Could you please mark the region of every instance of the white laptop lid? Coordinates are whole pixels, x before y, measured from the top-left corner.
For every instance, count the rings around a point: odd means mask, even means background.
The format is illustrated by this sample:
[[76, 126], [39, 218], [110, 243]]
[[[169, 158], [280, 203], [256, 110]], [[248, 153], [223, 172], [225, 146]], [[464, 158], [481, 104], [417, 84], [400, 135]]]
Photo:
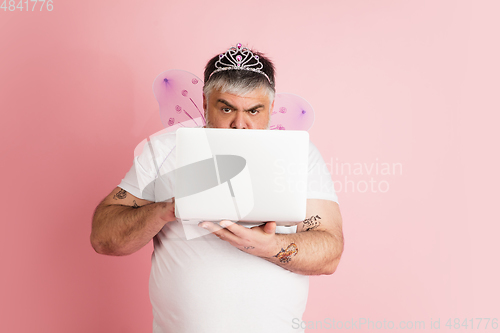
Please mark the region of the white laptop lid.
[[184, 222], [213, 221], [228, 220], [246, 222], [276, 221], [280, 225], [291, 225], [304, 221], [306, 212], [309, 134], [305, 131], [237, 130], [231, 129], [179, 128], [176, 134], [176, 155], [177, 161], [175, 177], [176, 216]]

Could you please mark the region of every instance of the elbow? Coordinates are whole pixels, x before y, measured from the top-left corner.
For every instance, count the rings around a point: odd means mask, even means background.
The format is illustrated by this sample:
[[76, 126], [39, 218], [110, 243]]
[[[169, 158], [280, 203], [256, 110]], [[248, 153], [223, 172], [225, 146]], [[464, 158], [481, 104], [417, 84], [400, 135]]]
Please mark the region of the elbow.
[[96, 253], [101, 254], [109, 254], [109, 242], [106, 242], [103, 231], [101, 226], [102, 224], [99, 219], [98, 216], [100, 206], [98, 206], [95, 212], [92, 220], [92, 224], [90, 238], [90, 242], [92, 247]]
[[334, 257], [331, 261], [330, 259], [327, 265], [325, 265], [325, 269], [323, 273], [321, 274], [326, 275], [332, 275], [337, 269], [341, 259], [344, 249], [344, 239], [342, 234], [338, 242], [339, 245], [335, 251], [332, 251], [332, 256], [335, 256]]
[[341, 251], [333, 260], [330, 260], [327, 265], [325, 265], [324, 270], [322, 273], [322, 275], [332, 275], [337, 269], [340, 262], [343, 251], [343, 245]]
[[92, 247], [96, 253], [104, 255], [117, 256], [123, 256], [131, 253], [124, 251], [123, 247], [119, 246], [119, 244], [115, 244], [114, 242], [105, 240], [99, 237], [92, 231], [90, 238], [90, 242]]
[[133, 252], [128, 251], [127, 246], [123, 241], [120, 241], [120, 238], [108, 232], [106, 232], [99, 220], [94, 216], [92, 223], [92, 228], [90, 236], [90, 242], [92, 247], [96, 253], [104, 255], [117, 256], [122, 256], [127, 255], [133, 253]]
[[340, 258], [333, 261], [327, 265], [325, 265], [324, 269], [321, 274], [322, 275], [332, 275], [337, 269], [340, 259]]
[[109, 246], [108, 246], [96, 236], [94, 232], [92, 232], [90, 238], [91, 245], [95, 252], [99, 254], [109, 254]]

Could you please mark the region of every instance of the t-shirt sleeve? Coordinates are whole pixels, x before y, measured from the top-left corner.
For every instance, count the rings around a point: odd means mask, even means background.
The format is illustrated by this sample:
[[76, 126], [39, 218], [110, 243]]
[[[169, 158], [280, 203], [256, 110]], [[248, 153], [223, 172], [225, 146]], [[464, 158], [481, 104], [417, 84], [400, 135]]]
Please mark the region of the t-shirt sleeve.
[[330, 173], [318, 149], [310, 141], [309, 148], [309, 156], [308, 179], [307, 199], [320, 199], [333, 201], [338, 203], [338, 198], [335, 192], [334, 185], [332, 181]]
[[137, 148], [132, 166], [118, 186], [138, 198], [151, 201], [155, 201], [155, 180], [157, 177], [157, 173], [155, 165], [155, 155], [149, 140], [142, 145], [137, 146], [143, 151], [137, 156]]

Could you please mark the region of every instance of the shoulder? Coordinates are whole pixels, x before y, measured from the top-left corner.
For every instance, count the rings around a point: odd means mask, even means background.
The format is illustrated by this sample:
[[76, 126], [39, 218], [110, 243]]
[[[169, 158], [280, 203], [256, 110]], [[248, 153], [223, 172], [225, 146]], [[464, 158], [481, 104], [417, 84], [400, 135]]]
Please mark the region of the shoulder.
[[309, 142], [309, 147], [308, 158], [310, 167], [311, 167], [316, 164], [321, 163], [319, 164], [324, 164], [324, 161], [320, 152], [316, 146], [310, 141]]
[[309, 155], [314, 154], [312, 155], [317, 154], [319, 154], [319, 152], [317, 148], [312, 142], [312, 141], [309, 140]]
[[165, 130], [161, 131], [157, 132], [142, 140], [136, 147], [134, 151], [134, 164], [137, 165], [145, 171], [157, 174], [159, 167], [168, 159], [174, 155], [176, 142], [176, 132], [168, 132]]
[[135, 156], [146, 155], [152, 154], [158, 157], [163, 156], [171, 152], [175, 148], [176, 140], [176, 132], [167, 132], [166, 130], [162, 130], [151, 135], [140, 142], [136, 147], [134, 152]]

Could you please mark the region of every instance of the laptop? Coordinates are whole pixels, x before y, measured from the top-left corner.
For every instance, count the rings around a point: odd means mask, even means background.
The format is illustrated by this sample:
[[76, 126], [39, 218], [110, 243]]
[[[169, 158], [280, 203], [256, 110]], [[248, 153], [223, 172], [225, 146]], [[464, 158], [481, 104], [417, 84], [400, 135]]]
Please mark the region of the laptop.
[[209, 221], [218, 222], [225, 219], [241, 223], [259, 224], [268, 221], [276, 221], [277, 225], [290, 226], [305, 220], [306, 211], [309, 135], [307, 131], [198, 128], [179, 128], [176, 133], [176, 158], [175, 181], [176, 215], [182, 223], [195, 224], [201, 221]]

